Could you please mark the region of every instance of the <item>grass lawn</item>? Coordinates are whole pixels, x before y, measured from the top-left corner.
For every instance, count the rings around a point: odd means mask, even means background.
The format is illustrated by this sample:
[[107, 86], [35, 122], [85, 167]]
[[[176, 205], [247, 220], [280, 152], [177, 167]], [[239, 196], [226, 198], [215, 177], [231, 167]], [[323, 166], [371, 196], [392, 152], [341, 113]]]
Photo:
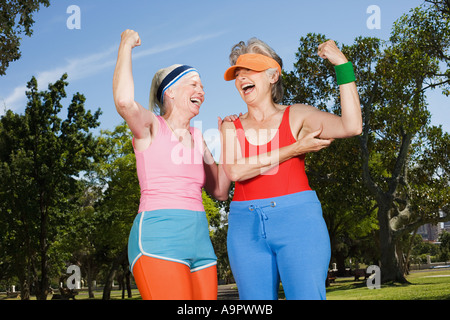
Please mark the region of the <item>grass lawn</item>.
[[[407, 278], [410, 284], [390, 284], [382, 285], [380, 289], [368, 289], [365, 280], [354, 281], [354, 277], [348, 278], [339, 278], [327, 288], [327, 300], [450, 300], [450, 269], [436, 271], [432, 270], [418, 271], [411, 273]], [[111, 300], [121, 300], [122, 291], [114, 290], [111, 293]], [[88, 299], [88, 293], [82, 290], [76, 297], [77, 300], [81, 300]], [[133, 296], [132, 300], [140, 300], [140, 296], [137, 289], [132, 289]], [[100, 290], [95, 293], [95, 299], [102, 299], [102, 293]], [[4, 299], [7, 297], [0, 297], [0, 300], [20, 300], [18, 299]], [[52, 299], [50, 295], [47, 299]], [[34, 296], [30, 299], [35, 300]]]
[[339, 278], [327, 288], [327, 300], [450, 300], [450, 270], [430, 271], [429, 270], [412, 272], [407, 278], [410, 284], [390, 284], [382, 285], [380, 289], [368, 289], [366, 285], [366, 280], [354, 281], [354, 278]]

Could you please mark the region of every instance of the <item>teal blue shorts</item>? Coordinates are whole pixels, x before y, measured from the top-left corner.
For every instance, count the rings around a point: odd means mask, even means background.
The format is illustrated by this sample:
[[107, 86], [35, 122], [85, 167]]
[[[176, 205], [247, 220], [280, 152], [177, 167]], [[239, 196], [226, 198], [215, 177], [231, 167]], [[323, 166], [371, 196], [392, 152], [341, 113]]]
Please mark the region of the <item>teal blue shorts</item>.
[[188, 265], [192, 273], [193, 272], [215, 265], [217, 259], [209, 235], [208, 223], [205, 212], [201, 211], [197, 211], [173, 209], [163, 209], [159, 210], [139, 212], [136, 217], [129, 235], [128, 248], [128, 255], [131, 271], [133, 271], [134, 264], [143, 255], [164, 260], [172, 261]]

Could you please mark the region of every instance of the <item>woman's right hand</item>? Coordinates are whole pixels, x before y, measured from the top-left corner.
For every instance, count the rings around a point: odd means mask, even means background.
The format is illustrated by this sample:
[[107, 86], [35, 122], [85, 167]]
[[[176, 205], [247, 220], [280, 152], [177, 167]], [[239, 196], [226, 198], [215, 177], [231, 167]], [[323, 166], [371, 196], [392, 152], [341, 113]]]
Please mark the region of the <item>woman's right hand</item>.
[[139, 36], [138, 32], [128, 29], [121, 33], [121, 40], [123, 44], [127, 44], [131, 46], [132, 49], [137, 46], [140, 46], [141, 44], [141, 40]]
[[324, 139], [316, 138], [322, 133], [322, 127], [318, 130], [310, 133], [299, 139], [291, 145], [293, 147], [293, 151], [296, 156], [312, 152], [316, 152], [321, 150], [329, 146], [335, 139]]

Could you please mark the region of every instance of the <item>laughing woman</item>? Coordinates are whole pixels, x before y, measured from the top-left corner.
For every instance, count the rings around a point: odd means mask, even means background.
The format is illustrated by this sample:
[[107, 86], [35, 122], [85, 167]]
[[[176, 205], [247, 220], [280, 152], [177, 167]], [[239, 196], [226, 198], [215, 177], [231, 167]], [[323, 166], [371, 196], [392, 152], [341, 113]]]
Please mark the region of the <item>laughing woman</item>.
[[313, 135], [319, 140], [351, 137], [360, 134], [362, 127], [361, 109], [352, 66], [332, 40], [322, 44], [318, 48], [318, 55], [335, 65], [341, 100], [341, 116], [321, 111], [311, 106], [301, 104], [286, 106], [280, 104], [283, 91], [281, 80], [282, 60], [266, 43], [252, 38], [247, 44], [241, 42], [233, 47], [230, 57], [231, 67], [225, 72], [225, 81], [235, 80], [235, 85], [249, 111], [234, 122], [227, 122], [222, 125], [224, 161], [225, 171], [230, 179], [236, 182], [233, 200], [230, 207], [228, 233], [228, 251], [231, 268], [236, 281], [241, 299], [277, 299], [280, 279], [287, 299], [325, 299], [325, 284], [330, 256], [330, 244], [327, 228], [322, 216], [321, 205], [315, 192], [310, 188], [305, 171], [304, 155], [292, 157], [281, 151], [286, 147]]
[[[199, 73], [194, 68], [184, 65], [175, 65], [158, 71], [153, 78], [150, 95], [150, 110], [143, 107], [134, 100], [134, 85], [132, 73], [132, 49], [142, 44], [137, 31], [127, 30], [122, 33], [113, 81], [113, 94], [117, 111], [124, 118], [133, 134], [133, 143], [136, 159], [137, 173], [141, 191], [140, 206], [129, 237], [128, 252], [129, 260], [136, 283], [143, 299], [163, 300], [170, 299], [217, 299], [217, 280], [216, 259], [210, 239], [208, 225], [201, 194], [203, 185], [211, 195], [220, 200], [227, 200], [230, 183], [221, 166], [217, 166], [203, 139], [201, 132], [190, 126], [190, 120], [198, 114], [205, 97]], [[152, 111], [159, 108], [159, 116]]]

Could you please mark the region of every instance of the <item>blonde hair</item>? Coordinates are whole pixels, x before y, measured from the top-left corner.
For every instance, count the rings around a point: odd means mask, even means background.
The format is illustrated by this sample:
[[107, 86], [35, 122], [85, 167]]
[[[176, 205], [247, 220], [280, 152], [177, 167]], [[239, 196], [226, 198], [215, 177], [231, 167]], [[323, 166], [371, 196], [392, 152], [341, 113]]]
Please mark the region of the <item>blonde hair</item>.
[[149, 104], [149, 109], [157, 114], [158, 110], [160, 115], [164, 115], [166, 111], [163, 103], [158, 99], [157, 94], [159, 87], [166, 76], [176, 68], [181, 66], [181, 64], [177, 64], [161, 69], [156, 72], [152, 80], [150, 91]]
[[[260, 54], [270, 57], [277, 61], [281, 68], [283, 68], [283, 64], [282, 60], [271, 47], [264, 42], [256, 38], [251, 38], [246, 43], [242, 41], [233, 46], [230, 54], [229, 59], [231, 66], [235, 65], [237, 60], [240, 55], [251, 53]], [[274, 102], [279, 103], [283, 100], [284, 90], [282, 80], [282, 76], [280, 73], [278, 80], [272, 87], [272, 98]], [[274, 74], [278, 69], [270, 69], [266, 71], [270, 75]]]

